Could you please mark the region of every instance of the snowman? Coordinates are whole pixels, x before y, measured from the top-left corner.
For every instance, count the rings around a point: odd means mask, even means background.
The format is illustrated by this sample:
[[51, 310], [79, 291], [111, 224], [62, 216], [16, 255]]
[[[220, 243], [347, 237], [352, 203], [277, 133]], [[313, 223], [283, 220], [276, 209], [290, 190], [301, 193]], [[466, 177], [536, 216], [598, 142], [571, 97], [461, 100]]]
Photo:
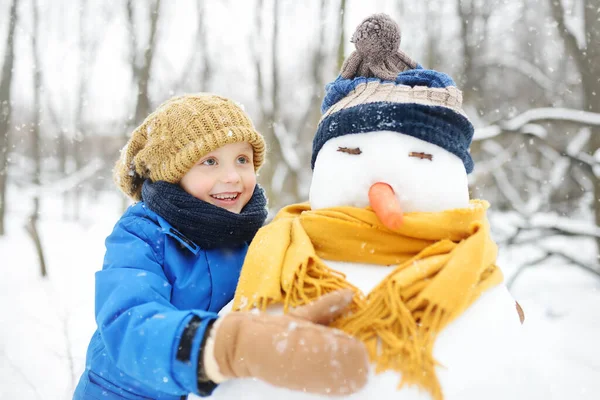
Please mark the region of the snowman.
[[[521, 327], [524, 315], [504, 284], [502, 274], [495, 264], [497, 248], [491, 237], [486, 216], [488, 202], [469, 199], [467, 175], [474, 167], [468, 151], [474, 130], [462, 108], [462, 95], [448, 75], [423, 68], [400, 50], [400, 32], [395, 22], [382, 13], [365, 18], [351, 38], [357, 49], [346, 61], [338, 78], [328, 85], [322, 108], [323, 114], [314, 139], [312, 159], [313, 175], [308, 203], [291, 205], [281, 210], [272, 223], [261, 229], [250, 247], [233, 304], [234, 311], [258, 309], [273, 313], [287, 312], [290, 308], [309, 303], [323, 294], [342, 288], [351, 288], [355, 294], [351, 310], [332, 325], [363, 341], [369, 352], [371, 369], [367, 387], [345, 399], [425, 399], [446, 400], [538, 398], [528, 395], [527, 376], [519, 365], [526, 354], [522, 341]], [[258, 380], [238, 379], [222, 383], [211, 396], [217, 399], [323, 399], [329, 397], [276, 388]]]

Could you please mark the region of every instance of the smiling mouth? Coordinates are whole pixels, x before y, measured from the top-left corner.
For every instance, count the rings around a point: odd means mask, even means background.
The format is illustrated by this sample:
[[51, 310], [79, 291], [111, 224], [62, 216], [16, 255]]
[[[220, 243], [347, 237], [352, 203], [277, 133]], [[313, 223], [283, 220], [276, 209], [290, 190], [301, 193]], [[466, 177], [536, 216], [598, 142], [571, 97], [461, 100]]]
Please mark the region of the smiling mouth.
[[210, 197], [216, 200], [226, 202], [233, 202], [237, 200], [241, 193], [237, 192], [233, 193], [227, 193], [215, 194], [211, 194]]

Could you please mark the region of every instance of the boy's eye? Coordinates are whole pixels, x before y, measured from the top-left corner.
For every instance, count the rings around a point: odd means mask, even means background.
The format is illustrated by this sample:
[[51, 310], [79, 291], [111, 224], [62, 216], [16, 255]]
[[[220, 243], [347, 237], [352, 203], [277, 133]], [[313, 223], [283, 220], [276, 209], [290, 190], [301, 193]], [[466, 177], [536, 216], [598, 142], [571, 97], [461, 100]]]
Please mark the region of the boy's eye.
[[237, 160], [238, 163], [242, 164], [246, 164], [250, 162], [249, 158], [246, 156], [239, 156]]
[[213, 166], [217, 164], [216, 160], [214, 158], [210, 158], [202, 162], [202, 165]]

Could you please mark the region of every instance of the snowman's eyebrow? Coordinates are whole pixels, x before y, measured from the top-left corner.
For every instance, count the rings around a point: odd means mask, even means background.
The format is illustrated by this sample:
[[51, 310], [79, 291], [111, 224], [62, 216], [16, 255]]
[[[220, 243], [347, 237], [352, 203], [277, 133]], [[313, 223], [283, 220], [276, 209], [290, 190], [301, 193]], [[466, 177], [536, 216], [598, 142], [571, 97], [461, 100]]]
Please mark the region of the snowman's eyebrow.
[[433, 160], [433, 155], [428, 153], [420, 152], [410, 152], [409, 155], [409, 157], [416, 157], [422, 159], [427, 159], [431, 161]]
[[361, 154], [362, 152], [359, 147], [354, 148], [342, 147], [338, 147], [338, 152], [342, 152], [350, 154], [357, 155]]

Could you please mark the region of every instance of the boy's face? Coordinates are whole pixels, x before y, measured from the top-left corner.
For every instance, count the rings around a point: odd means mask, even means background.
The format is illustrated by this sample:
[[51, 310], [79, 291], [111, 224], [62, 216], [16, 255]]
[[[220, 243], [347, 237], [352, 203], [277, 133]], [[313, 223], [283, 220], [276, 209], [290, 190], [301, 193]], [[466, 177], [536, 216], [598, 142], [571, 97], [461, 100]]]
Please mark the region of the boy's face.
[[181, 180], [180, 185], [186, 192], [199, 199], [228, 210], [234, 213], [240, 213], [242, 209], [248, 202], [252, 196], [256, 183], [256, 176], [253, 161], [253, 148], [248, 142], [240, 142], [225, 145], [205, 155], [185, 174]]

